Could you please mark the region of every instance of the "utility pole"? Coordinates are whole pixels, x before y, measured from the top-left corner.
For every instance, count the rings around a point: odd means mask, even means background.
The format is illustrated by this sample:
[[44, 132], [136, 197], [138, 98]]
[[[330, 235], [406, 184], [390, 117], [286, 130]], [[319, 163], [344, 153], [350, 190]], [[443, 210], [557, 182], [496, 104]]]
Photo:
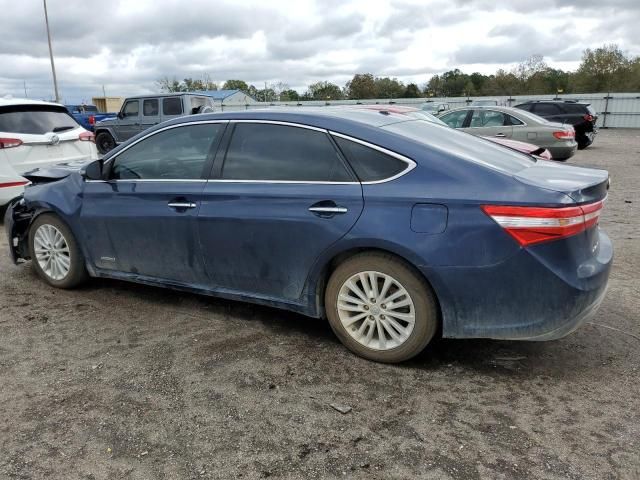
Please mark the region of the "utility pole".
[[23, 80], [23, 82], [25, 98], [28, 98], [27, 92], [26, 81], [27, 80]]
[[56, 73], [55, 69], [50, 32], [48, 19], [47, 6], [46, 0], [43, 0], [44, 8], [45, 19], [47, 34], [51, 65], [53, 78], [55, 97], [55, 101], [58, 102], [60, 101], [58, 90]]

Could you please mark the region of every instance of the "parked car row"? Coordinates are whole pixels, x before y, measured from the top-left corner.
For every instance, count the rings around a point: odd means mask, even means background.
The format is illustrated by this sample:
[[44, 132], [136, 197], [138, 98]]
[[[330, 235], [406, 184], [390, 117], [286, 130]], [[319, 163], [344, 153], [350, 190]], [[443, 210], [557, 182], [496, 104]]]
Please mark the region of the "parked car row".
[[550, 122], [543, 118], [523, 110], [508, 107], [492, 106], [471, 106], [450, 110], [439, 116], [441, 120], [451, 127], [477, 135], [509, 139], [531, 143], [549, 150], [553, 159], [562, 160], [569, 158], [575, 153], [577, 146], [575, 139], [575, 132], [572, 125]]
[[[597, 226], [609, 186], [608, 172], [542, 160], [404, 112], [358, 108], [307, 108], [245, 111], [180, 117], [154, 126], [91, 163], [31, 172], [24, 197], [10, 206], [4, 219], [13, 261], [30, 260], [37, 274], [52, 287], [73, 288], [91, 276], [113, 278], [269, 305], [316, 317], [326, 317], [337, 337], [356, 354], [379, 362], [400, 362], [419, 354], [439, 331], [444, 337], [549, 340], [567, 335], [584, 323], [603, 301], [613, 257], [612, 243]], [[489, 128], [522, 127], [504, 119], [513, 112], [488, 107], [477, 107], [454, 113], [460, 128]], [[520, 117], [542, 137], [549, 130], [569, 132], [559, 124], [545, 125], [519, 109]], [[71, 126], [56, 119], [49, 126]]]
[[598, 116], [593, 108], [588, 104], [575, 101], [565, 100], [563, 101], [537, 100], [523, 103], [515, 106], [516, 108], [527, 111], [553, 122], [572, 125], [575, 131], [575, 135], [578, 145], [578, 149], [583, 149], [592, 144], [598, 131], [596, 124]]
[[[497, 144], [531, 155], [541, 158], [551, 160], [551, 154], [546, 148], [533, 144], [506, 138], [498, 135], [490, 136], [481, 136], [485, 139]], [[367, 105], [362, 107], [375, 110], [404, 114], [414, 118], [425, 120], [446, 126], [449, 126], [437, 117], [429, 112], [412, 107], [394, 105], [390, 106], [378, 105]]]

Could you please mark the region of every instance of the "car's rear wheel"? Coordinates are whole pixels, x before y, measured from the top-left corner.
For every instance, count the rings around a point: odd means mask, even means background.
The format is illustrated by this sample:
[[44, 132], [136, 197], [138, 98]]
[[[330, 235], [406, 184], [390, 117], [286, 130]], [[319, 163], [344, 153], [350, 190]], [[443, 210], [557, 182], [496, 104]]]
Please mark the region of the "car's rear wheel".
[[101, 154], [105, 154], [111, 150], [116, 147], [116, 142], [110, 133], [102, 131], [98, 133], [95, 139], [97, 149]]
[[329, 279], [325, 294], [325, 308], [332, 329], [345, 346], [358, 355], [374, 361], [392, 363], [405, 361], [420, 353], [434, 336], [438, 325], [438, 310], [435, 296], [427, 283], [404, 262], [390, 255], [374, 252], [355, 255], [338, 266]]
[[72, 288], [83, 282], [87, 277], [84, 259], [82, 254], [72, 233], [66, 224], [53, 214], [42, 214], [36, 218], [29, 231], [29, 248], [33, 265], [38, 275], [51, 285], [58, 288]]

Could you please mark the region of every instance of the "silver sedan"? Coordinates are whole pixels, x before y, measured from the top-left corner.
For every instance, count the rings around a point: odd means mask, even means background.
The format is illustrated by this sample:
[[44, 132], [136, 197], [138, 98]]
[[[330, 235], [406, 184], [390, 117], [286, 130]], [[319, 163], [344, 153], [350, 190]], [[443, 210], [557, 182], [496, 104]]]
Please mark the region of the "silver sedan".
[[553, 159], [558, 160], [563, 160], [573, 156], [577, 148], [573, 126], [569, 124], [554, 123], [536, 115], [515, 108], [496, 106], [470, 106], [447, 111], [438, 117], [450, 127], [459, 129], [480, 136], [491, 136], [531, 143], [548, 149]]

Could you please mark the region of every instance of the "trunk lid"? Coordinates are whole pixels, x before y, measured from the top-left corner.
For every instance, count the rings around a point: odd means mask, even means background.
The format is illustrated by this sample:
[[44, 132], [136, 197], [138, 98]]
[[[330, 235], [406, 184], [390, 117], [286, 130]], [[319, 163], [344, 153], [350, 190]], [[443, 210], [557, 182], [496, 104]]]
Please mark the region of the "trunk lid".
[[529, 167], [514, 174], [515, 178], [520, 182], [538, 187], [563, 193], [567, 195], [576, 202], [580, 204], [602, 200], [606, 197], [610, 182], [608, 172], [604, 170], [567, 165], [556, 162], [539, 160]]

